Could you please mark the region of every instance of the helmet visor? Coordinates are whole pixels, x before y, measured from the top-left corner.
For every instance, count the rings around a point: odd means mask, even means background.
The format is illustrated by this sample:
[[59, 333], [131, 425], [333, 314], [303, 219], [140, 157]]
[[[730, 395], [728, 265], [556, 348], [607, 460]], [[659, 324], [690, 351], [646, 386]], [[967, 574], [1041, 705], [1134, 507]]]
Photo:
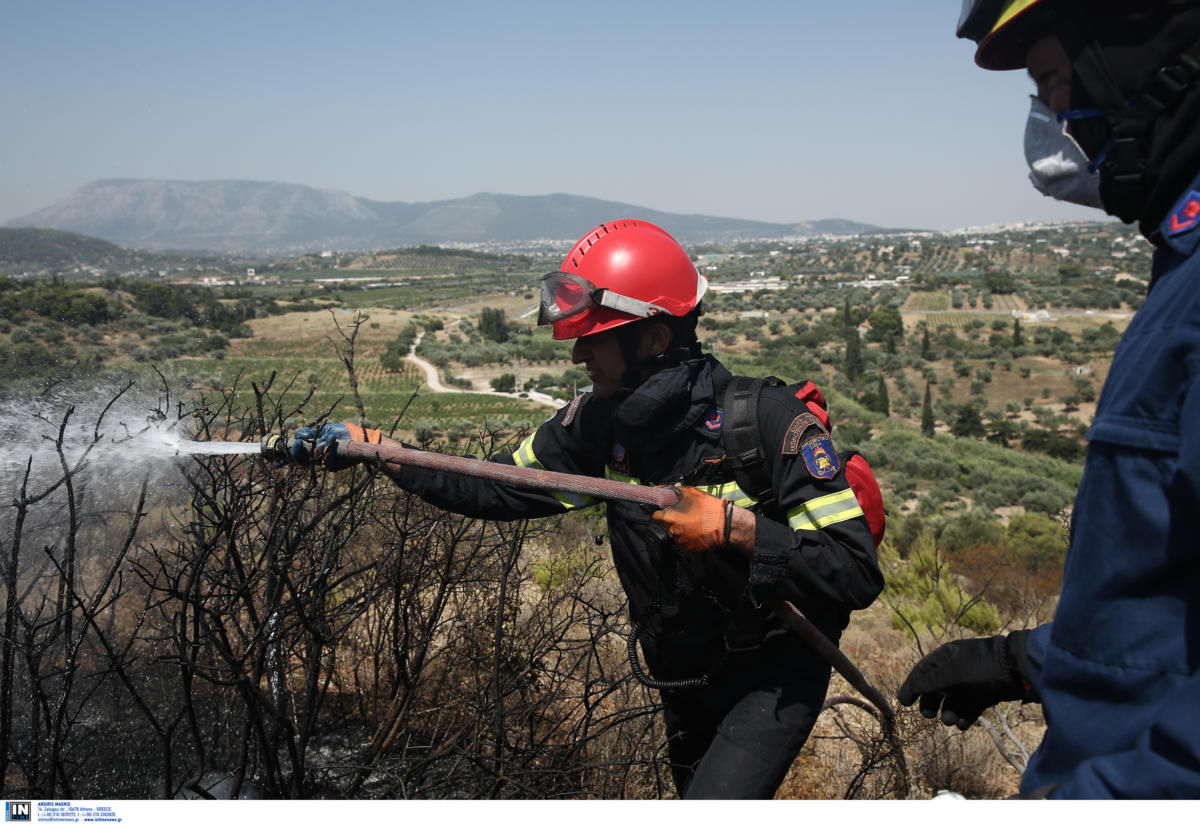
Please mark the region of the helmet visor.
[[582, 276], [561, 272], [547, 273], [541, 280], [541, 302], [538, 320], [539, 325], [551, 324], [583, 313], [595, 307], [607, 307], [636, 317], [647, 318], [662, 313], [670, 314], [666, 309], [651, 303], [619, 294], [596, 286]]

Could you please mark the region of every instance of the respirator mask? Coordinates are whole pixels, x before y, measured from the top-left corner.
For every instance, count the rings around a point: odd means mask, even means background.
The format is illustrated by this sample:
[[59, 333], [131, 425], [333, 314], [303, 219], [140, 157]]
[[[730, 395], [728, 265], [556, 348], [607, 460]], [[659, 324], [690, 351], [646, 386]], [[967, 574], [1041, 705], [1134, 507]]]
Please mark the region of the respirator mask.
[[1036, 96], [1031, 96], [1031, 108], [1027, 121], [1024, 139], [1025, 156], [1030, 169], [1030, 180], [1037, 190], [1055, 199], [1104, 210], [1100, 195], [1100, 177], [1098, 169], [1105, 156], [1103, 149], [1095, 160], [1090, 160], [1080, 145], [1067, 131], [1067, 121], [1102, 116], [1098, 109], [1073, 110], [1057, 114], [1044, 102]]

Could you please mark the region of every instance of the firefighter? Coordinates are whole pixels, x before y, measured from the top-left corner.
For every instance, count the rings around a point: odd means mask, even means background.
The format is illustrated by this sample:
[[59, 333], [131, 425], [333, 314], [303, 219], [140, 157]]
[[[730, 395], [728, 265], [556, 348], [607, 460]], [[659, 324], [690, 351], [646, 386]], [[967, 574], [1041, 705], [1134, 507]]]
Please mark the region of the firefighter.
[[[608, 502], [607, 522], [615, 567], [628, 597], [631, 624], [649, 670], [643, 681], [661, 690], [671, 770], [681, 798], [772, 798], [804, 743], [824, 702], [831, 666], [783, 626], [764, 603], [771, 599], [789, 599], [835, 642], [853, 610], [867, 607], [883, 588], [870, 527], [846, 481], [829, 434], [804, 405], [784, 389], [764, 388], [758, 414], [762, 442], [771, 446], [770, 481], [776, 505], [768, 512], [734, 484], [722, 441], [723, 394], [733, 377], [714, 357], [702, 353], [695, 331], [707, 283], [680, 245], [665, 230], [644, 221], [624, 220], [599, 225], [573, 246], [558, 270], [542, 278], [541, 323], [552, 324], [555, 340], [574, 339], [571, 361], [585, 366], [593, 385], [544, 423], [513, 452], [492, 458], [501, 463], [653, 485], [682, 485], [679, 504], [651, 514], [635, 503]], [[576, 495], [546, 493], [460, 475], [386, 464], [382, 467], [400, 487], [448, 510], [491, 520], [555, 515], [599, 502]], [[338, 437], [389, 442], [375, 431], [340, 424], [297, 431], [297, 439], [315, 438], [314, 458], [334, 469], [347, 465], [329, 448]]]
[[967, 0], [957, 33], [978, 43], [975, 62], [989, 70], [1027, 69], [1036, 85], [1024, 144], [1035, 188], [1057, 199], [1094, 206], [1138, 227], [1156, 247], [1148, 294], [1117, 348], [1090, 430], [1083, 479], [1075, 501], [1062, 594], [1052, 623], [1005, 636], [951, 642], [919, 661], [898, 692], [902, 704], [918, 703], [923, 715], [966, 730], [988, 706], [1007, 700], [1041, 701], [1047, 722], [1046, 734], [1022, 777], [1022, 795], [1061, 798], [1200, 798], [1200, 474], [1200, 141], [1200, 3], [1162, 0], [1070, 2], [1066, 0]]

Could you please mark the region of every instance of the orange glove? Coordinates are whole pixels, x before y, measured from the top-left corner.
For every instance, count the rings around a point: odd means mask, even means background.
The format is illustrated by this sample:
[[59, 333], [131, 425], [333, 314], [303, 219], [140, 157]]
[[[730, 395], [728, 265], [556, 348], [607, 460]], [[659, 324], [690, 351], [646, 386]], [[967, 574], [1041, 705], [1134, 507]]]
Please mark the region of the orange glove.
[[694, 487], [673, 487], [680, 495], [679, 501], [670, 507], [652, 512], [653, 519], [663, 525], [678, 546], [688, 552], [708, 552], [729, 545], [730, 533], [734, 506], [732, 502], [706, 493]]
[[380, 430], [376, 429], [367, 429], [353, 423], [347, 422], [343, 422], [340, 426], [345, 426], [348, 431], [350, 436], [350, 440], [368, 443], [377, 444], [381, 443], [382, 434]]

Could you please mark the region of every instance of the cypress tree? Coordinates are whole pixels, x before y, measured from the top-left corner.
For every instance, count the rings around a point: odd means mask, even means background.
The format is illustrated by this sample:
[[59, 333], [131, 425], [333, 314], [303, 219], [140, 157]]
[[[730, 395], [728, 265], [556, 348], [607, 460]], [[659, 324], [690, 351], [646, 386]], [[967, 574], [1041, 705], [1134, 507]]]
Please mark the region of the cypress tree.
[[885, 416], [890, 416], [890, 406], [887, 386], [883, 374], [878, 375], [878, 384], [877, 401], [878, 411]]
[[860, 342], [857, 330], [851, 328], [846, 333], [846, 352], [845, 373], [856, 387], [861, 374], [862, 364]]
[[1012, 345], [1014, 349], [1023, 345], [1023, 338], [1019, 318], [1014, 318]]
[[478, 326], [480, 334], [485, 338], [503, 344], [508, 338], [506, 314], [503, 309], [486, 307], [481, 312]]
[[929, 330], [927, 326], [923, 329], [923, 335], [921, 351], [921, 357], [925, 360], [932, 360], [930, 353], [930, 346], [931, 348]]
[[923, 407], [921, 421], [921, 430], [923, 435], [927, 437], [933, 437], [935, 429], [935, 423], [931, 397], [931, 386], [927, 381], [925, 390]]
[[986, 436], [986, 431], [978, 407], [968, 402], [960, 405], [955, 419], [951, 425], [951, 433], [957, 437], [976, 438]]

